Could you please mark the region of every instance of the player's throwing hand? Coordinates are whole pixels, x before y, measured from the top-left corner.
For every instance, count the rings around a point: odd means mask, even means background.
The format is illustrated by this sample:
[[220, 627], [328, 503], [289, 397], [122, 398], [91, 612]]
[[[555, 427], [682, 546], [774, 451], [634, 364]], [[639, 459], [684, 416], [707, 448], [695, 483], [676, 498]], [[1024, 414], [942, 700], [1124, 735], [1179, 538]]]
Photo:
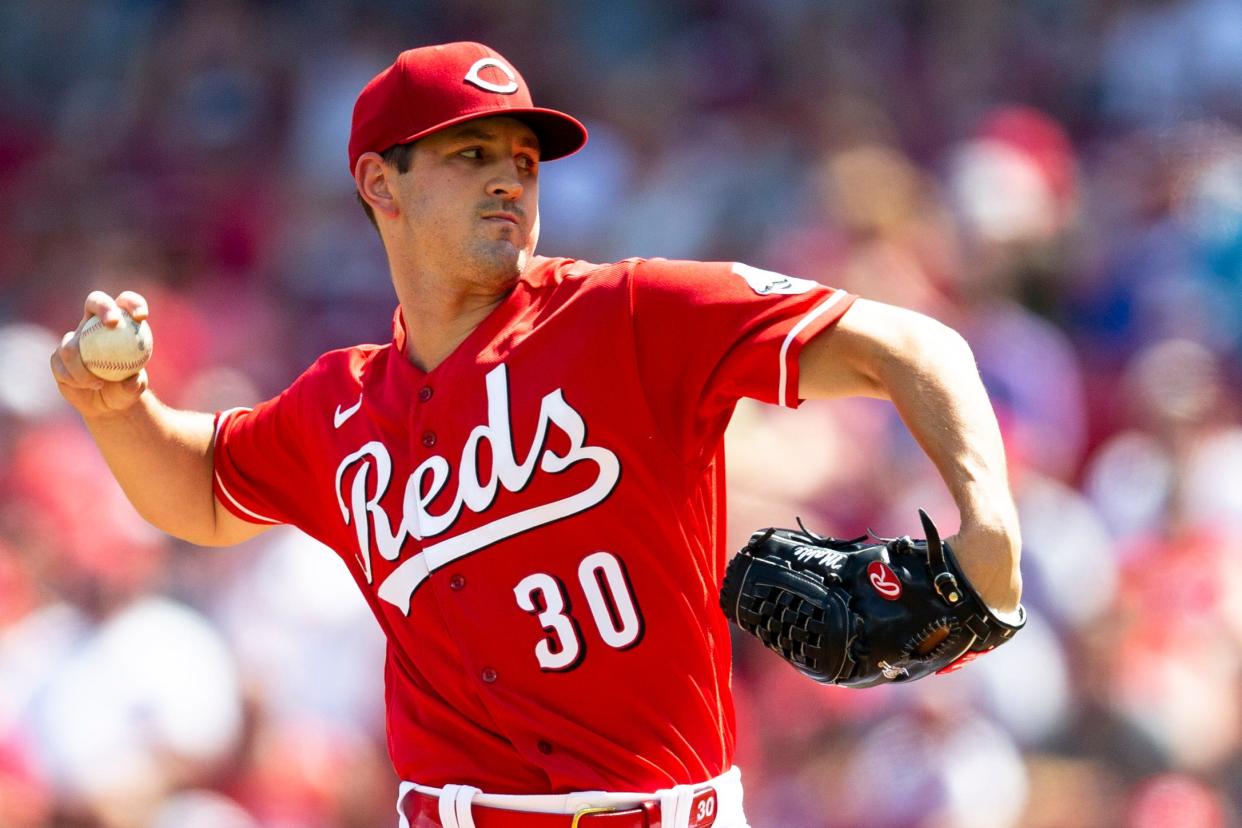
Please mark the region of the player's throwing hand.
[[139, 355], [134, 362], [139, 365], [137, 372], [120, 381], [108, 381], [97, 376], [89, 370], [83, 358], [81, 343], [84, 326], [92, 317], [98, 317], [107, 331], [117, 330], [126, 320], [126, 313], [135, 322], [143, 322], [149, 316], [146, 299], [136, 292], [125, 291], [114, 298], [101, 291], [93, 291], [86, 298], [82, 320], [77, 329], [65, 333], [58, 348], [51, 354], [50, 367], [61, 394], [85, 419], [119, 413], [133, 405], [147, 388], [147, 372], [139, 364], [146, 359]]

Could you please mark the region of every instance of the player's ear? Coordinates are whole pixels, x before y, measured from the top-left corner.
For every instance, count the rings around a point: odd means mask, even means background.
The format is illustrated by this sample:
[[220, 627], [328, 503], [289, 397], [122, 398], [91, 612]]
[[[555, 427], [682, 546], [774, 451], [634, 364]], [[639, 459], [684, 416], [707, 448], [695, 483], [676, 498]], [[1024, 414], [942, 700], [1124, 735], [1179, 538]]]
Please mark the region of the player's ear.
[[380, 155], [374, 152], [368, 152], [361, 155], [356, 163], [354, 173], [357, 191], [365, 203], [377, 214], [395, 217], [398, 212], [398, 205], [390, 185], [390, 177], [394, 172], [384, 162]]

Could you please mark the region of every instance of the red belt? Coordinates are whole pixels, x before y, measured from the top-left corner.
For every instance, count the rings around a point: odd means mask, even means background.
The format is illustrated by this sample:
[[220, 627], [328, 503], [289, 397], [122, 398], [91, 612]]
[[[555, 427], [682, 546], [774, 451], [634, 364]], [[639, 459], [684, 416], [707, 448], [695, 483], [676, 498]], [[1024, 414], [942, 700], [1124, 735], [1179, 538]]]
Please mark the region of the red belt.
[[[525, 812], [478, 805], [472, 805], [471, 814], [476, 828], [661, 828], [661, 808], [658, 800], [647, 800], [634, 807], [623, 809], [586, 808], [575, 814], [557, 814]], [[441, 828], [438, 797], [410, 789], [402, 799], [402, 811], [411, 828]], [[709, 787], [696, 794], [691, 810], [692, 817], [688, 828], [709, 828], [715, 823], [716, 791]]]

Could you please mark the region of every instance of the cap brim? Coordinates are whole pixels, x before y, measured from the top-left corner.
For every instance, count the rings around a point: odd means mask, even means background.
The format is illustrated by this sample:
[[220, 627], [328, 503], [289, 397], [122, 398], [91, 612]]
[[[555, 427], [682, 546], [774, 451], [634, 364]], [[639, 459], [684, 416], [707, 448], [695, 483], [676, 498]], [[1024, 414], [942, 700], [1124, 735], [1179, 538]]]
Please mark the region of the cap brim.
[[588, 133], [584, 125], [573, 117], [556, 110], [540, 108], [532, 108], [528, 110], [514, 110], [498, 114], [515, 117], [527, 124], [536, 134], [539, 139], [541, 160], [553, 160], [574, 154], [584, 146], [588, 139]]
[[506, 109], [491, 109], [463, 115], [442, 122], [399, 141], [393, 145], [412, 142], [454, 125], [474, 120], [492, 117], [512, 117], [528, 125], [535, 133], [540, 143], [540, 160], [547, 161], [565, 157], [579, 151], [587, 142], [588, 134], [584, 125], [575, 118], [557, 110], [537, 107]]

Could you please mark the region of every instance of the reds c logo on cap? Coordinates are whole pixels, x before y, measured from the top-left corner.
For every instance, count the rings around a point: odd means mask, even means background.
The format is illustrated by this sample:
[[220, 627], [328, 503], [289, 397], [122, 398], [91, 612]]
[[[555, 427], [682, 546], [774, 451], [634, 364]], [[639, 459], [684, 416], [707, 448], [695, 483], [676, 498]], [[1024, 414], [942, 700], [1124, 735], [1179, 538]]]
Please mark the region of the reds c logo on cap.
[[[464, 81], [484, 90], [500, 94], [514, 94], [519, 88], [516, 73], [503, 62], [493, 57], [485, 57], [476, 61], [470, 68], [465, 76]], [[507, 79], [507, 83], [498, 84], [485, 80], [480, 74], [483, 68], [493, 67], [501, 72]]]
[[456, 42], [408, 49], [399, 54], [393, 64], [379, 73], [362, 89], [355, 103], [348, 150], [351, 177], [356, 170], [360, 157], [368, 152], [381, 153], [395, 145], [411, 143], [445, 128], [477, 117], [508, 116], [524, 122], [537, 134], [542, 162], [562, 157], [577, 151], [586, 142], [586, 129], [577, 119], [556, 110], [533, 106], [528, 87], [514, 66], [491, 48], [476, 42]]

